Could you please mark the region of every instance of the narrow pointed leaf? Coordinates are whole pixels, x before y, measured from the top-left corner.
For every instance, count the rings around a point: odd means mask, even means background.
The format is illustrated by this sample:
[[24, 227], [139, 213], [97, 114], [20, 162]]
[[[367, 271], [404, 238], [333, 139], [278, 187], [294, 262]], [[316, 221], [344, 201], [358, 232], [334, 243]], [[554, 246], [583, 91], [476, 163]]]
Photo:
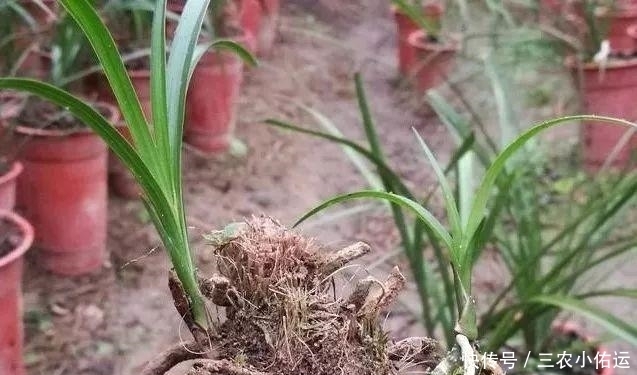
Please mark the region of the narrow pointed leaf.
[[424, 224], [431, 228], [435, 235], [450, 249], [452, 245], [452, 241], [451, 237], [444, 227], [431, 213], [416, 202], [399, 195], [391, 193], [375, 191], [360, 191], [334, 197], [328, 200], [316, 207], [312, 209], [297, 221], [293, 226], [297, 226], [308, 218], [325, 209], [333, 205], [346, 201], [363, 198], [369, 198], [386, 200], [408, 209], [414, 213], [418, 219], [423, 221]]
[[163, 183], [170, 192], [173, 199], [175, 199], [175, 190], [171, 183], [175, 179], [170, 174], [170, 156], [171, 158], [167, 121], [166, 72], [165, 29], [165, 22], [166, 5], [164, 1], [156, 1], [152, 25], [151, 44], [150, 85], [151, 93], [152, 125], [156, 146], [160, 151], [159, 156], [162, 160], [158, 161], [161, 167]]
[[[412, 129], [416, 137], [435, 173], [442, 191], [445, 202], [445, 206], [452, 231], [455, 241], [461, 241], [462, 233], [460, 218], [453, 192], [442, 169], [438, 163], [435, 157], [425, 142], [415, 129]], [[453, 254], [455, 247], [454, 249], [450, 249], [457, 265], [461, 265], [462, 254]]]
[[152, 155], [153, 141], [138, 99], [118, 51], [114, 40], [88, 0], [59, 0], [79, 25], [92, 46], [112, 88], [123, 116], [130, 130], [134, 143], [140, 154], [145, 159]]
[[168, 131], [172, 157], [175, 163], [181, 163], [180, 155], [183, 130], [184, 110], [186, 93], [192, 70], [193, 55], [201, 29], [208, 5], [210, 0], [188, 0], [185, 5], [171, 46], [167, 69], [167, 75]]
[[487, 170], [483, 179], [476, 193], [469, 217], [464, 239], [466, 241], [470, 240], [484, 216], [489, 198], [498, 177], [505, 167], [508, 160], [534, 136], [542, 131], [552, 127], [575, 121], [594, 121], [627, 126], [635, 126], [635, 124], [625, 120], [605, 116], [585, 115], [578, 115], [564, 117], [550, 120], [539, 124], [526, 131], [504, 149], [493, 162]]

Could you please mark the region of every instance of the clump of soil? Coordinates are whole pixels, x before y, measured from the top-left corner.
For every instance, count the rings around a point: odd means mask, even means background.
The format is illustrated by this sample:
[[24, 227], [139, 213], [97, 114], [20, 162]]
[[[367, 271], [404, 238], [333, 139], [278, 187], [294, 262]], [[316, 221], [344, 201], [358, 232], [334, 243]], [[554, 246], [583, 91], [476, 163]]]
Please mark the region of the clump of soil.
[[286, 229], [273, 219], [262, 216], [208, 237], [216, 245], [213, 249], [219, 273], [201, 281], [202, 293], [223, 311], [211, 320], [217, 321], [213, 328], [208, 331], [210, 348], [208, 358], [194, 362], [190, 375], [235, 374], [258, 375], [328, 375], [337, 374], [360, 375], [381, 375], [397, 373], [400, 368], [417, 364], [430, 369], [441, 360], [442, 355], [435, 341], [423, 338], [411, 338], [395, 344], [381, 326], [380, 314], [391, 305], [405, 284], [405, 279], [396, 267], [385, 282], [369, 277], [359, 281], [349, 296], [340, 298], [333, 276], [347, 263], [369, 252], [369, 245], [357, 243], [336, 252], [328, 252], [313, 240]]
[[13, 223], [5, 219], [0, 219], [0, 258], [1, 258], [7, 255], [17, 247], [20, 243], [22, 239], [22, 234], [18, 227]]

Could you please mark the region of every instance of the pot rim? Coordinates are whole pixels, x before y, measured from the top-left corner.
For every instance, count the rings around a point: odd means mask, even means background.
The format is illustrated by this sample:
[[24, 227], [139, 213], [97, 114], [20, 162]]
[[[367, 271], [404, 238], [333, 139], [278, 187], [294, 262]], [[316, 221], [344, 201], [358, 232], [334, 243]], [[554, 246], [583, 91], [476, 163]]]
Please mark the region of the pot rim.
[[5, 184], [12, 180], [13, 180], [21, 173], [23, 169], [23, 165], [18, 160], [14, 160], [10, 169], [5, 174], [1, 175], [0, 176], [0, 186]]
[[418, 49], [425, 50], [435, 51], [440, 52], [457, 52], [459, 49], [458, 41], [454, 38], [449, 38], [451, 39], [442, 43], [436, 43], [423, 41], [427, 34], [424, 30], [417, 30], [411, 33], [410, 33], [407, 39], [409, 45]]
[[24, 255], [31, 246], [34, 239], [34, 230], [30, 223], [25, 219], [13, 212], [5, 210], [0, 210], [0, 218], [9, 220], [21, 230], [23, 235], [21, 243], [8, 254], [0, 258], [0, 269], [8, 265]]
[[[43, 129], [30, 127], [22, 125], [15, 125], [13, 129], [16, 133], [29, 136], [50, 137], [63, 137], [73, 135], [91, 134], [95, 132], [90, 127], [86, 126], [79, 128], [70, 130], [52, 129]], [[94, 102], [94, 106], [98, 106], [103, 108], [110, 112], [106, 120], [113, 126], [119, 122], [120, 116], [119, 112], [116, 106], [102, 101]]]
[[[600, 64], [593, 62], [587, 62], [583, 63], [579, 61], [577, 57], [573, 55], [565, 57], [564, 64], [568, 69], [576, 69], [580, 66], [585, 70], [600, 70]], [[612, 59], [608, 60], [607, 64], [603, 69], [616, 69], [629, 68], [637, 65], [637, 57], [632, 57], [628, 59]]]
[[600, 15], [605, 18], [626, 19], [633, 18], [637, 17], [637, 5], [631, 4], [627, 4], [611, 10], [608, 10], [608, 12]]

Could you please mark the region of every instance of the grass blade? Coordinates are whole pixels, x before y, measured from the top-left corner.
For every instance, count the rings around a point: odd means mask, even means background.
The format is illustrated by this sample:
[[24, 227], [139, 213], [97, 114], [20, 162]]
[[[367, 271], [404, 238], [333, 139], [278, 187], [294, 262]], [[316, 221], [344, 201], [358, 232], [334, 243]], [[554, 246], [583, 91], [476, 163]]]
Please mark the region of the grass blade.
[[[462, 230], [460, 218], [453, 192], [442, 169], [430, 149], [415, 129], [412, 129], [417, 139], [432, 167], [435, 173], [441, 188], [445, 202], [445, 206], [452, 231], [451, 232], [455, 241], [460, 242], [462, 237]], [[452, 249], [452, 257], [454, 257], [454, 261], [459, 265], [461, 264], [462, 254], [454, 254], [453, 251], [456, 248]]]
[[[184, 110], [186, 93], [192, 70], [194, 52], [205, 15], [210, 0], [190, 0], [186, 3], [172, 43], [167, 66], [167, 96], [168, 110], [167, 117], [169, 139], [173, 163], [181, 164], [181, 145], [183, 133]], [[175, 169], [177, 171], [181, 169], [179, 164]]]
[[346, 201], [363, 198], [369, 198], [386, 200], [390, 202], [410, 210], [416, 215], [418, 219], [423, 221], [449, 249], [452, 245], [452, 238], [441, 223], [427, 210], [414, 201], [406, 198], [402, 196], [391, 193], [375, 191], [360, 191], [334, 197], [324, 202], [318, 206], [312, 209], [297, 221], [293, 226], [297, 226], [310, 217], [323, 210], [333, 205]]
[[[148, 160], [153, 155], [153, 141], [137, 96], [125, 68], [114, 41], [112, 37], [88, 0], [59, 0], [82, 29], [92, 46], [112, 88], [123, 116], [130, 130], [135, 145], [143, 159]], [[149, 166], [150, 170], [155, 170], [156, 166]]]
[[162, 151], [159, 156], [164, 159], [159, 163], [162, 172], [163, 184], [170, 189], [174, 200], [176, 191], [170, 182], [175, 180], [170, 174], [170, 147], [167, 123], [166, 71], [165, 28], [165, 17], [166, 10], [164, 1], [157, 1], [153, 17], [151, 38], [150, 73], [151, 102], [153, 130], [157, 147]]
[[550, 120], [539, 124], [526, 131], [504, 149], [493, 162], [486, 172], [484, 177], [476, 193], [469, 217], [468, 224], [464, 238], [465, 242], [469, 241], [477, 229], [485, 213], [488, 201], [494, 186], [498, 177], [503, 170], [508, 160], [522, 147], [537, 134], [546, 129], [574, 121], [596, 121], [609, 123], [613, 123], [626, 126], [637, 126], [629, 121], [604, 116], [586, 115], [578, 115], [576, 116], [568, 116]]

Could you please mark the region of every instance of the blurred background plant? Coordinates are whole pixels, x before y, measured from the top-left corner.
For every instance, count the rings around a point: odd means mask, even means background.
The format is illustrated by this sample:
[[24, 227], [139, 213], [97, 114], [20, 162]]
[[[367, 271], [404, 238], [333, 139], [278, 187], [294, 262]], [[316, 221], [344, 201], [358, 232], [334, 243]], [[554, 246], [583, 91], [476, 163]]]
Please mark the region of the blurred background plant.
[[[504, 164], [502, 174], [493, 178], [494, 189], [481, 198], [490, 198], [486, 216], [479, 223], [470, 245], [472, 249], [471, 268], [484, 253], [495, 254], [507, 270], [502, 287], [495, 299], [488, 301], [478, 294], [478, 328], [482, 349], [495, 352], [512, 348], [519, 353], [539, 353], [547, 349], [565, 350], [569, 348], [546, 348], [552, 344], [553, 328], [565, 311], [572, 312], [599, 324], [615, 336], [637, 346], [637, 330], [620, 317], [609, 314], [588, 300], [599, 297], [637, 298], [637, 290], [626, 286], [605, 289], [591, 276], [601, 269], [611, 269], [614, 264], [635, 251], [634, 226], [618, 225], [636, 212], [634, 198], [637, 187], [637, 173], [629, 171], [618, 174], [605, 170], [592, 180], [581, 175], [567, 176], [571, 162], [559, 163], [546, 152], [550, 145], [533, 136], [523, 147], [517, 138], [520, 132], [511, 116], [506, 88], [493, 75], [492, 88], [501, 115], [496, 140], [474, 115], [477, 111], [472, 107], [464, 114], [457, 111], [452, 104], [437, 92], [431, 91], [428, 96], [431, 105], [456, 140], [456, 148], [443, 172], [455, 179], [453, 194], [461, 215], [471, 206], [478, 183], [477, 177], [502, 161], [503, 152], [511, 154], [509, 144], [514, 141], [519, 152]], [[451, 346], [460, 311], [456, 299], [453, 253], [448, 250], [439, 236], [420, 220], [416, 220], [397, 204], [391, 204], [391, 211], [421, 299], [423, 324], [430, 335], [445, 335], [447, 344]], [[328, 131], [316, 130], [270, 119], [269, 124], [340, 143], [372, 188], [426, 205], [437, 188], [411, 190], [395, 169], [388, 165], [358, 82], [359, 102], [368, 144], [360, 144], [343, 137], [337, 127], [320, 114], [313, 114]], [[321, 205], [320, 209], [340, 201], [356, 197], [357, 192]], [[453, 222], [449, 213], [447, 219]]]

